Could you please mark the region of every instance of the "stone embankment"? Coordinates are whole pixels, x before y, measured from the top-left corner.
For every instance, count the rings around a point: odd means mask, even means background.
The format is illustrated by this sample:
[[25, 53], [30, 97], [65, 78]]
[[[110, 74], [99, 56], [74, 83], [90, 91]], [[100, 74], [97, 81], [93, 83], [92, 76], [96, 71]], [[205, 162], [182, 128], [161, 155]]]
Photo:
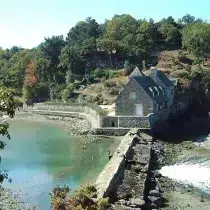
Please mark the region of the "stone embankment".
[[162, 154], [161, 145], [157, 145], [157, 144], [152, 137], [144, 133], [140, 130], [136, 129], [132, 129], [124, 138], [121, 142], [119, 146], [111, 159], [104, 169], [101, 173], [96, 181], [96, 185], [98, 192], [98, 199], [102, 197], [109, 197], [114, 206], [118, 209], [146, 209], [157, 208], [162, 205], [162, 200], [161, 191], [158, 186], [158, 182], [156, 178], [156, 174], [155, 169], [157, 168], [156, 164], [160, 165], [159, 160], [161, 163]]
[[100, 127], [100, 117], [98, 113], [94, 110], [89, 107], [83, 106], [78, 106], [60, 105], [51, 105], [43, 103], [39, 103], [34, 106], [34, 110], [33, 112], [40, 115], [47, 115], [60, 116], [77, 117], [86, 118], [86, 120], [90, 123], [92, 128], [96, 128]]
[[76, 116], [69, 117], [65, 117], [50, 115], [44, 115], [36, 114], [32, 111], [33, 112], [25, 111], [17, 111], [13, 120], [29, 120], [42, 122], [47, 123], [55, 124], [59, 126], [64, 127], [66, 131], [73, 135], [85, 135], [89, 133], [91, 129], [91, 124], [84, 118]]

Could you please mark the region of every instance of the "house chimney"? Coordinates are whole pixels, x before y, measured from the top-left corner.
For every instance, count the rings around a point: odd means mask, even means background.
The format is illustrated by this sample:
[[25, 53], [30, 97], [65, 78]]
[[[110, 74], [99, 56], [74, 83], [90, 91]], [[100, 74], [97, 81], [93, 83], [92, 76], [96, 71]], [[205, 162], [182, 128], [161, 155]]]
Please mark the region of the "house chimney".
[[157, 68], [153, 66], [150, 68], [151, 72], [157, 71]]

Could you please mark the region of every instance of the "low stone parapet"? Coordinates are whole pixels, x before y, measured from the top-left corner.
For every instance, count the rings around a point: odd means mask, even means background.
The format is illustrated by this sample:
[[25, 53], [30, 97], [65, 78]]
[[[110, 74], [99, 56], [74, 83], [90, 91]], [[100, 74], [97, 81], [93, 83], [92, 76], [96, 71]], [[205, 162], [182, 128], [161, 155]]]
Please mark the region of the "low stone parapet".
[[116, 186], [116, 185], [122, 174], [125, 166], [126, 161], [125, 157], [126, 158], [129, 154], [133, 145], [136, 134], [138, 132], [137, 129], [132, 129], [122, 140], [116, 151], [111, 159], [100, 174], [95, 182], [98, 194], [98, 198], [107, 197], [109, 197], [110, 194]]

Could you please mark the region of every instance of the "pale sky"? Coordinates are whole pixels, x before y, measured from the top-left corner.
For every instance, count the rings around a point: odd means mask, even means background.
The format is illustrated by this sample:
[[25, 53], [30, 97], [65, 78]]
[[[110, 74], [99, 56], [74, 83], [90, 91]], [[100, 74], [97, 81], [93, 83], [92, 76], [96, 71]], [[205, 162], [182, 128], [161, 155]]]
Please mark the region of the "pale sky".
[[74, 26], [77, 22], [85, 19], [90, 16], [100, 23], [104, 22], [105, 19], [111, 19], [116, 14], [129, 14], [138, 19], [151, 18], [158, 20], [162, 19], [164, 17], [173, 16], [176, 20], [188, 13], [197, 17], [203, 18], [205, 20], [210, 20], [210, 14], [209, 10], [210, 6], [210, 0], [151, 0], [150, 1], [146, 0], [0, 0], [0, 45], [4, 48], [9, 48], [12, 46], [20, 46], [26, 48], [32, 48], [44, 41], [44, 37], [50, 37], [53, 35], [62, 35], [66, 36], [70, 28]]

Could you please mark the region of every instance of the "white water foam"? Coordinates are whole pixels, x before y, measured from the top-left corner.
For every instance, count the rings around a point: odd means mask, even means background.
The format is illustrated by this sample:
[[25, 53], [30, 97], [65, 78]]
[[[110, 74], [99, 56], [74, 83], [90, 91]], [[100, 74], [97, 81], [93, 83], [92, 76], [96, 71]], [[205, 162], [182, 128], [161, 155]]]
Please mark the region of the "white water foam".
[[179, 164], [176, 164], [172, 166], [165, 166], [159, 171], [162, 175], [170, 178], [173, 179], [178, 182], [184, 184], [188, 184], [200, 189], [203, 191], [204, 191], [209, 194], [210, 192], [210, 161], [208, 160], [204, 160], [204, 162], [199, 161], [199, 163], [193, 163], [187, 162]]

